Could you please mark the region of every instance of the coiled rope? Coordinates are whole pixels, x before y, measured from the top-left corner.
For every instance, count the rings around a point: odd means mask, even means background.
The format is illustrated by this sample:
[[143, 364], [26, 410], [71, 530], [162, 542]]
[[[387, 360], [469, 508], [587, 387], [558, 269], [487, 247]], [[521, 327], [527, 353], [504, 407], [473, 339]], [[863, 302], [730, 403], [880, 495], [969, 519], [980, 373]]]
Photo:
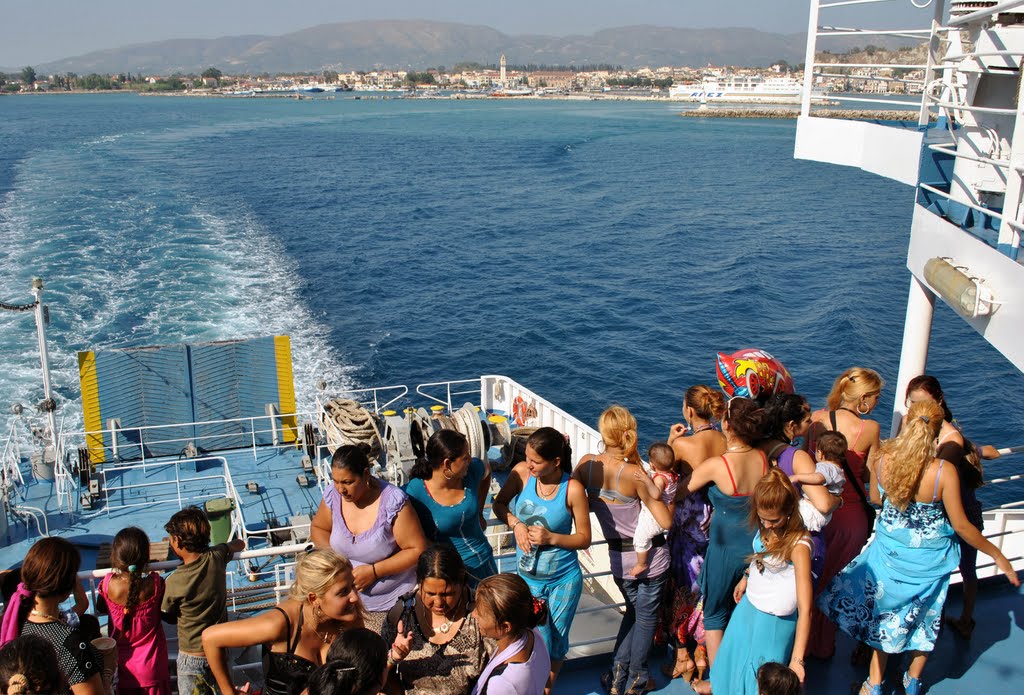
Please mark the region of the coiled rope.
[[334, 399], [324, 404], [324, 410], [321, 414], [321, 423], [327, 435], [328, 450], [333, 454], [336, 448], [343, 445], [367, 444], [371, 449], [370, 458], [378, 458], [383, 446], [383, 439], [374, 417], [368, 410], [355, 401], [348, 399]]

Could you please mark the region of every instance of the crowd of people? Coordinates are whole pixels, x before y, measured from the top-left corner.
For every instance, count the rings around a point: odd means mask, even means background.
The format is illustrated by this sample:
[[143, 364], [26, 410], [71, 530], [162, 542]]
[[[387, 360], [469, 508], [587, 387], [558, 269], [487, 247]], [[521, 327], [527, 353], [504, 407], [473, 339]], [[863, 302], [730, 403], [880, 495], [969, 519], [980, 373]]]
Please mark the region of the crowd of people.
[[[762, 695], [800, 692], [807, 657], [832, 658], [837, 628], [859, 641], [868, 671], [860, 695], [878, 694], [889, 654], [911, 655], [902, 684], [910, 695], [920, 692], [922, 669], [938, 635], [950, 574], [959, 566], [964, 578], [964, 612], [946, 621], [963, 638], [973, 631], [976, 551], [987, 553], [1015, 586], [1020, 584], [1007, 559], [980, 533], [981, 513], [974, 491], [982, 482], [978, 451], [958, 429], [937, 380], [923, 375], [909, 383], [904, 424], [895, 438], [881, 441], [878, 424], [867, 418], [878, 401], [883, 380], [871, 369], [851, 368], [837, 379], [824, 409], [813, 412], [803, 396], [779, 393], [762, 403], [699, 385], [686, 390], [681, 422], [648, 450], [649, 471], [640, 457], [637, 420], [622, 405], [608, 407], [597, 422], [604, 448], [576, 462], [565, 435], [550, 427], [537, 428], [493, 501], [493, 514], [512, 532], [517, 571], [500, 575], [485, 529], [491, 471], [487, 462], [471, 458], [467, 438], [450, 429], [432, 435], [404, 490], [375, 477], [366, 446], [341, 446], [332, 454], [331, 478], [310, 528], [314, 548], [298, 558], [290, 594], [274, 608], [249, 618], [226, 621], [226, 566], [241, 541], [210, 546], [210, 524], [203, 510], [189, 506], [166, 523], [171, 548], [183, 563], [166, 577], [146, 570], [150, 539], [138, 528], [125, 528], [113, 538], [110, 573], [101, 582], [95, 604], [118, 648], [117, 693], [163, 695], [172, 691], [163, 621], [177, 625], [177, 691], [184, 694], [247, 692], [233, 678], [227, 650], [259, 645], [263, 658], [263, 694], [370, 695], [377, 693], [540, 695], [555, 687], [583, 589], [578, 553], [592, 545], [591, 513], [607, 542], [610, 573], [625, 603], [610, 666], [600, 680], [609, 695], [641, 695], [654, 687], [647, 660], [659, 634], [676, 648], [664, 675], [690, 680], [695, 692]], [[79, 553], [67, 540], [44, 537], [29, 550], [20, 569], [4, 577], [5, 610], [0, 631], [0, 692], [99, 695], [112, 687], [101, 678], [103, 657], [91, 644], [101, 631], [78, 579]], [[61, 613], [60, 605], [74, 594], [75, 609]]]

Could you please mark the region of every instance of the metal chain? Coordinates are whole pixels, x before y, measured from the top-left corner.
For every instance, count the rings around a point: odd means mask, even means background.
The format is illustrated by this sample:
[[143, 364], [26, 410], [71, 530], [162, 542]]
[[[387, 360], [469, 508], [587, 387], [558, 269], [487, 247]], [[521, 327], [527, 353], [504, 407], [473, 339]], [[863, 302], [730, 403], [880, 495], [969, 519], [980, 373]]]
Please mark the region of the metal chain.
[[0, 302], [0, 310], [5, 310], [17, 312], [21, 312], [34, 310], [36, 306], [36, 302], [30, 303], [32, 304], [17, 305]]

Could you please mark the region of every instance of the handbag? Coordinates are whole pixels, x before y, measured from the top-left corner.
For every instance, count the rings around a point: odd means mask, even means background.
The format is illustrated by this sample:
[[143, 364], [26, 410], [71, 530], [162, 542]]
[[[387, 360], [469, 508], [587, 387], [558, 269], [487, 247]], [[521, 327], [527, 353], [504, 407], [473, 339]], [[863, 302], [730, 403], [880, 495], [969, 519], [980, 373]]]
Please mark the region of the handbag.
[[[877, 515], [877, 510], [868, 500], [862, 483], [853, 473], [845, 456], [840, 462], [849, 483], [853, 483], [854, 489], [861, 501], [867, 517], [869, 528], [873, 528]], [[833, 431], [838, 431], [837, 425], [836, 414], [834, 410], [829, 410], [829, 416]]]

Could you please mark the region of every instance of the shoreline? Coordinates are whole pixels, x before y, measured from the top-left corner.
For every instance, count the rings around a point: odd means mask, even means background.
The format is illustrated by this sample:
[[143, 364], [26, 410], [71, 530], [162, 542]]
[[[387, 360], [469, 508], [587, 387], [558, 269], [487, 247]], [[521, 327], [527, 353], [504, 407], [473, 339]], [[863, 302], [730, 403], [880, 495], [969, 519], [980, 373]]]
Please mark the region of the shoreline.
[[[586, 101], [653, 102], [680, 107], [677, 116], [688, 118], [753, 119], [794, 120], [800, 116], [800, 104], [781, 104], [776, 102], [737, 103], [728, 106], [722, 105], [687, 107], [693, 101], [675, 100], [665, 96], [587, 93], [550, 95], [524, 95], [512, 97], [496, 97], [484, 94], [419, 95], [415, 96], [370, 92], [344, 92], [325, 95], [283, 93], [240, 95], [205, 92], [154, 92], [130, 90], [73, 90], [64, 91], [9, 93], [0, 96], [42, 97], [60, 95], [101, 95], [132, 94], [144, 97], [178, 97], [224, 99], [287, 99], [297, 101], [334, 101], [339, 99], [371, 101], [392, 100], [428, 100], [471, 101], [482, 100], [506, 102], [525, 101]], [[818, 117], [859, 120], [916, 121], [916, 109], [828, 109], [819, 105], [812, 108], [811, 115]]]

